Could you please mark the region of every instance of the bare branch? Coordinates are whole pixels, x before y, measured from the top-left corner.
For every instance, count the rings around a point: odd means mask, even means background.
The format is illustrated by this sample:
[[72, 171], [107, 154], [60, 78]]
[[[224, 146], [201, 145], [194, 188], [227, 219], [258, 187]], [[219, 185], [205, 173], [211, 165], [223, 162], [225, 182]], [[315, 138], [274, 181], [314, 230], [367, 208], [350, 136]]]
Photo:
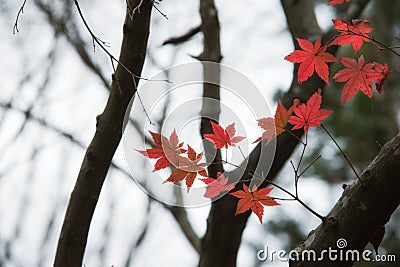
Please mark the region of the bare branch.
[[82, 148], [86, 147], [85, 146], [82, 142], [78, 141], [72, 134], [66, 132], [60, 128], [57, 127], [48, 123], [48, 122], [41, 118], [35, 116], [30, 110], [26, 110], [19, 108], [15, 106], [11, 103], [0, 102], [0, 107], [1, 107], [5, 109], [10, 109], [16, 111], [17, 111], [25, 115], [26, 119], [26, 120], [30, 120], [40, 124], [41, 125], [50, 130], [59, 134], [73, 143], [77, 145]]
[[189, 40], [195, 35], [201, 31], [201, 25], [191, 29], [186, 33], [182, 35], [177, 37], [173, 37], [163, 42], [162, 46], [169, 44], [178, 45], [185, 42]]
[[[69, 22], [67, 28], [66, 23], [66, 18], [56, 18], [50, 7], [38, 0], [34, 0], [40, 10], [41, 10], [45, 13], [51, 25], [58, 25], [59, 31], [55, 27], [55, 31], [64, 35], [89, 69], [102, 80], [105, 87], [110, 90], [109, 84], [105, 77], [101, 72], [99, 67], [93, 62], [75, 26], [74, 22]], [[160, 202], [160, 204], [172, 213], [174, 220], [175, 218], [189, 241], [192, 244], [196, 251], [199, 251], [200, 238], [198, 237], [190, 224], [185, 211], [183, 212], [172, 208]], [[42, 124], [55, 131], [68, 138], [72, 142], [76, 144], [81, 148], [85, 148], [84, 145], [75, 139], [68, 133], [63, 132], [59, 129], [47, 124], [43, 119], [33, 118]], [[136, 120], [130, 117], [129, 121], [138, 133], [142, 134], [142, 128]], [[127, 171], [114, 163], [111, 163], [111, 166], [125, 175], [125, 176], [130, 178], [131, 176]], [[154, 146], [154, 142], [145, 134], [144, 141], [150, 146]], [[145, 185], [140, 185], [145, 188]], [[149, 60], [152, 60], [151, 56]]]
[[[222, 58], [220, 42], [220, 27], [217, 9], [213, 0], [200, 0], [200, 13], [202, 21], [201, 27], [204, 37], [204, 45], [203, 52], [197, 57], [201, 61], [209, 61], [219, 63]], [[217, 64], [214, 69], [208, 64], [203, 64], [203, 71], [204, 81], [213, 81], [213, 83], [205, 82], [203, 85], [203, 104], [201, 112], [201, 123], [200, 132], [201, 136], [213, 132], [211, 127], [210, 118], [218, 122], [221, 110], [220, 103], [220, 70]], [[231, 260], [225, 257], [225, 246], [218, 242], [213, 243], [219, 234], [218, 231], [222, 231], [223, 225], [219, 225], [215, 219], [221, 216], [215, 213], [218, 209], [216, 206], [224, 205], [221, 198], [219, 201], [213, 202], [207, 222], [207, 230], [201, 242], [201, 254], [199, 264], [200, 267], [221, 266], [231, 266]], [[208, 173], [209, 177], [217, 177], [217, 172], [224, 172], [222, 164], [210, 164], [208, 167]], [[207, 162], [217, 163], [217, 159], [221, 159], [221, 151], [218, 149], [214, 158], [205, 150]], [[216, 99], [212, 107], [207, 106], [205, 99]]]
[[150, 17], [152, 6], [149, 2], [144, 2], [140, 14], [136, 14], [134, 22], [126, 15], [123, 28], [124, 32], [119, 63], [115, 73], [118, 83], [113, 81], [107, 104], [102, 114], [97, 117], [96, 132], [85, 154], [67, 209], [57, 248], [54, 266], [59, 267], [81, 266], [84, 253], [86, 246], [89, 229], [93, 214], [104, 182], [115, 152], [122, 137], [125, 113], [134, 94], [139, 78], [130, 73], [141, 73], [145, 57], [150, 24]]
[[160, 10], [156, 5], [157, 3], [158, 5], [161, 1], [162, 0], [158, 1], [154, 0], [149, 0], [151, 1], [153, 6], [158, 13], [166, 19], [168, 20], [168, 19], [167, 15]]
[[13, 34], [18, 33], [19, 31], [18, 24], [19, 18], [22, 13], [24, 13], [24, 10], [26, 3], [27, 0], [24, 0], [17, 13], [17, 14], [13, 28]]
[[[40, 0], [34, 0], [34, 2], [39, 9], [44, 13], [50, 25], [52, 25], [56, 35], [62, 34], [71, 45], [77, 53], [83, 62], [102, 82], [105, 87], [109, 90], [110, 88], [110, 82], [101, 71], [100, 67], [92, 60], [90, 55], [82, 38], [73, 20], [69, 16], [70, 12], [66, 10], [63, 13], [63, 17], [56, 17], [55, 13], [49, 5]], [[64, 8], [68, 10], [68, 7]]]

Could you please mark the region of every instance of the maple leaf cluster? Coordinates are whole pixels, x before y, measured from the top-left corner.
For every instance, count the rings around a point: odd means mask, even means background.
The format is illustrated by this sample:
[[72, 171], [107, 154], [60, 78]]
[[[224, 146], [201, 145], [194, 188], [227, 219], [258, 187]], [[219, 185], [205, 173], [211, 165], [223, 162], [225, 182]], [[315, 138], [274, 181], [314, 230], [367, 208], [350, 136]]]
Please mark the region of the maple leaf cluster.
[[[199, 180], [206, 184], [207, 186], [204, 196], [207, 198], [214, 198], [218, 196], [222, 193], [231, 191], [236, 188], [236, 182], [229, 183], [229, 178], [222, 173], [218, 173], [216, 178], [208, 177], [206, 169], [206, 163], [200, 163], [203, 157], [203, 153], [198, 153], [188, 144], [187, 149], [183, 148], [185, 143], [179, 141], [177, 133], [174, 129], [169, 138], [161, 134], [149, 131], [156, 147], [137, 151], [150, 159], [157, 159], [153, 171], [157, 171], [169, 167], [173, 169], [169, 177], [164, 182], [170, 182], [175, 183], [185, 180], [188, 193], [198, 175], [203, 176]], [[293, 105], [287, 110], [279, 100], [274, 118], [262, 118], [258, 120], [258, 124], [266, 131], [255, 142], [264, 140], [268, 143], [275, 138], [287, 130], [286, 127], [289, 122], [292, 126], [291, 130], [301, 129], [308, 130], [308, 128], [320, 125], [320, 121], [325, 119], [333, 112], [320, 108], [322, 101], [321, 91], [320, 89], [310, 97], [306, 103], [301, 103], [297, 99], [293, 101]], [[248, 210], [256, 214], [261, 222], [264, 210], [264, 206], [274, 206], [279, 205], [272, 197], [268, 196], [272, 188], [261, 188], [253, 187], [252, 191], [243, 183], [243, 189], [230, 194], [239, 199], [236, 214], [240, 214]], [[209, 134], [203, 134], [205, 138], [214, 143], [216, 149], [234, 147], [246, 138], [242, 136], [236, 136], [236, 130], [234, 122], [225, 128], [211, 121], [213, 133]]]
[[[200, 179], [208, 186], [204, 197], [213, 198], [225, 191], [229, 191], [234, 188], [234, 184], [227, 184], [229, 179], [219, 172], [216, 179], [209, 177], [205, 168], [207, 163], [201, 162], [203, 158], [203, 153], [198, 153], [188, 144], [187, 149], [183, 149], [184, 143], [179, 141], [177, 133], [174, 129], [169, 138], [159, 133], [149, 132], [153, 140], [156, 147], [143, 150], [137, 150], [139, 153], [148, 158], [157, 160], [152, 171], [157, 171], [169, 167], [173, 168], [172, 174], [163, 182], [171, 182], [175, 183], [185, 180], [188, 193], [195, 180], [199, 175], [206, 178]], [[205, 134], [204, 137], [213, 142], [217, 149], [231, 146], [235, 146], [246, 137], [235, 136], [236, 132], [235, 123], [228, 125], [225, 130], [219, 125], [211, 121], [213, 134]]]
[[369, 38], [368, 34], [372, 32], [374, 29], [369, 27], [369, 22], [366, 20], [357, 19], [353, 19], [351, 23], [342, 19], [334, 19], [333, 22], [334, 27], [340, 34], [334, 38], [330, 45], [337, 45], [341, 46], [342, 45], [351, 44], [355, 52], [358, 52], [362, 46], [364, 42], [372, 42]]
[[[331, 46], [351, 45], [355, 53], [359, 52], [364, 43], [373, 43], [373, 39], [369, 35], [373, 30], [367, 20], [355, 19], [348, 21], [341, 19], [333, 19], [333, 25], [338, 33], [331, 41], [324, 45], [319, 38], [313, 43], [306, 39], [296, 38], [299, 48], [283, 58], [293, 63], [298, 63], [297, 80], [299, 84], [308, 80], [315, 73], [329, 86], [329, 63], [340, 61], [343, 67], [333, 75], [333, 80], [344, 84], [342, 95], [342, 107], [360, 91], [371, 99], [374, 89], [380, 93], [384, 82], [391, 72], [387, 64], [371, 62], [372, 57], [366, 61], [362, 54], [356, 59], [347, 57], [337, 58], [326, 50]], [[226, 192], [234, 191], [229, 194], [239, 199], [235, 215], [241, 214], [250, 210], [256, 215], [261, 223], [264, 212], [264, 206], [275, 206], [280, 205], [269, 195], [273, 188], [259, 188], [255, 186], [251, 189], [242, 181], [231, 182], [223, 173], [218, 172], [216, 177], [208, 177], [206, 169], [207, 164], [202, 162], [203, 152], [197, 153], [189, 144], [184, 149], [184, 143], [179, 141], [177, 133], [174, 129], [169, 138], [161, 134], [149, 131], [156, 147], [137, 151], [146, 157], [156, 160], [153, 171], [157, 171], [168, 167], [172, 170], [170, 175], [164, 182], [180, 182], [185, 180], [188, 192], [197, 178], [206, 185], [205, 198], [215, 198]], [[287, 110], [279, 99], [274, 117], [259, 118], [257, 122], [264, 132], [253, 143], [264, 141], [268, 144], [284, 132], [301, 129], [306, 132], [311, 127], [321, 126], [321, 121], [328, 118], [334, 111], [322, 109], [322, 92], [320, 88], [303, 104], [296, 98]], [[225, 128], [210, 120], [212, 128], [212, 133], [204, 134], [204, 138], [214, 143], [216, 149], [226, 149], [237, 146], [245, 137], [236, 135], [235, 123], [230, 124]], [[328, 5], [336, 5], [350, 2], [350, 0], [331, 0]], [[238, 182], [244, 184], [241, 191], [237, 187]], [[376, 242], [378, 247], [381, 239], [379, 234]]]
[[[289, 54], [284, 59], [293, 63], [300, 63], [297, 74], [297, 79], [300, 84], [306, 81], [312, 76], [314, 72], [329, 86], [329, 69], [328, 64], [339, 60], [325, 50], [330, 46], [336, 45], [341, 46], [351, 44], [355, 53], [360, 50], [364, 42], [371, 42], [369, 35], [373, 30], [369, 25], [368, 20], [354, 19], [350, 22], [342, 19], [333, 19], [334, 28], [339, 32], [339, 35], [335, 36], [332, 41], [325, 45], [321, 45], [321, 39], [316, 40], [314, 44], [308, 40], [297, 38], [296, 39], [301, 50], [296, 50]], [[382, 93], [382, 86], [387, 77], [390, 73], [387, 64], [373, 63], [367, 63], [362, 55], [357, 60], [346, 57], [339, 59], [345, 68], [340, 70], [333, 76], [334, 81], [339, 82], [346, 82], [343, 89], [342, 98], [342, 106], [345, 104], [361, 90], [364, 94], [370, 98], [373, 96], [373, 88]], [[332, 0], [329, 4], [332, 5], [341, 4], [345, 1]]]
[[206, 178], [207, 174], [205, 167], [205, 163], [199, 163], [203, 157], [203, 153], [196, 153], [194, 149], [188, 144], [187, 149], [182, 149], [184, 142], [180, 143], [175, 130], [172, 131], [169, 139], [162, 134], [149, 131], [156, 147], [144, 150], [136, 150], [141, 154], [151, 159], [157, 159], [153, 171], [157, 171], [172, 166], [174, 169], [169, 177], [165, 182], [177, 182], [185, 180], [188, 190], [189, 191], [194, 182], [194, 181], [198, 174]]
[[179, 139], [177, 135], [175, 129], [171, 134], [169, 139], [163, 135], [149, 131], [156, 147], [144, 150], [145, 151], [137, 150], [137, 151], [146, 157], [153, 159], [157, 159], [157, 162], [155, 163], [153, 171], [157, 171], [168, 167], [172, 164], [176, 166], [178, 165], [179, 157], [180, 154], [186, 152], [186, 150], [182, 148], [183, 143], [179, 143]]
[[300, 104], [300, 100], [295, 99], [292, 106], [287, 110], [278, 100], [278, 104], [274, 118], [263, 118], [258, 120], [258, 124], [265, 132], [254, 142], [258, 142], [265, 139], [267, 144], [282, 133], [285, 132], [285, 128], [288, 123], [293, 125], [292, 130], [302, 129], [306, 132], [310, 127], [321, 126], [321, 121], [329, 117], [334, 112], [329, 110], [321, 109], [322, 97], [320, 88], [319, 90], [309, 98], [306, 103]]
[[[200, 163], [203, 157], [203, 153], [198, 153], [188, 144], [187, 149], [183, 149], [184, 143], [179, 141], [177, 133], [174, 129], [169, 138], [161, 134], [150, 131], [149, 132], [154, 142], [155, 147], [144, 150], [136, 150], [141, 154], [151, 159], [157, 159], [153, 171], [157, 171], [169, 167], [173, 168], [171, 175], [163, 182], [179, 182], [185, 180], [188, 193], [196, 178], [200, 175], [204, 178], [199, 178], [207, 187], [204, 196], [207, 198], [214, 198], [218, 196], [222, 193], [231, 191], [235, 189], [236, 182], [229, 183], [229, 178], [222, 173], [218, 172], [216, 178], [208, 177], [205, 167], [207, 163]], [[257, 189], [255, 186], [252, 191], [243, 183], [243, 189], [230, 194], [239, 198], [236, 215], [251, 209], [258, 217], [261, 223], [264, 210], [264, 206], [274, 206], [279, 205], [272, 197], [268, 196], [272, 188], [265, 188]], [[216, 149], [234, 147], [238, 143], [242, 141], [245, 137], [236, 135], [235, 123], [228, 125], [225, 129], [216, 123], [211, 121], [213, 132], [212, 134], [205, 134], [204, 137], [214, 143]], [[281, 123], [287, 122], [292, 112], [287, 113], [282, 105], [281, 112], [278, 116], [283, 116]], [[282, 132], [286, 125], [280, 124]]]

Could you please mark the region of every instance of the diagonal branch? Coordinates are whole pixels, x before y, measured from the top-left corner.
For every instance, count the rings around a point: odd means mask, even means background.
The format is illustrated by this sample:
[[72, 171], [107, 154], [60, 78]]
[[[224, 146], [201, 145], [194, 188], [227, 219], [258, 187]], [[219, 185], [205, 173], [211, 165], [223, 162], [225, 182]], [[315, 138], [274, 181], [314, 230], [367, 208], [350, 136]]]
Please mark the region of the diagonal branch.
[[24, 0], [19, 9], [17, 13], [17, 14], [14, 24], [12, 33], [14, 34], [19, 32], [18, 24], [20, 15], [25, 12], [24, 11], [24, 10], [26, 3], [27, 0]]
[[[159, 202], [164, 208], [168, 210], [179, 225], [182, 231], [189, 242], [198, 253], [200, 252], [200, 239], [194, 230], [189, 220], [185, 209], [180, 207], [167, 205], [163, 202]], [[26, 120], [29, 120], [35, 122], [52, 131], [59, 134], [81, 148], [85, 148], [85, 145], [74, 137], [72, 134], [66, 132], [60, 128], [48, 123], [47, 121], [41, 118], [37, 117], [33, 114], [15, 106], [9, 103], [0, 102], [0, 107], [5, 109], [9, 109], [23, 113], [26, 117]], [[111, 167], [125, 175], [127, 178], [132, 176], [123, 168], [116, 164], [117, 163], [112, 162]], [[140, 184], [147, 191], [152, 191], [144, 184]]]
[[[380, 152], [361, 175], [360, 180], [356, 180], [353, 184], [346, 187], [341, 197], [334, 207], [327, 216], [327, 221], [321, 224], [314, 230], [309, 235], [302, 245], [296, 249], [300, 253], [305, 250], [313, 251], [318, 255], [322, 255], [321, 251], [328, 248], [337, 249], [337, 241], [344, 238], [347, 244], [343, 249], [343, 255], [350, 255], [345, 251], [357, 250], [360, 256], [365, 246], [373, 237], [377, 230], [388, 222], [392, 214], [400, 204], [400, 195], [398, 191], [400, 184], [400, 146], [400, 132], [393, 139], [384, 145]], [[296, 267], [329, 266], [335, 267], [348, 266], [352, 266], [355, 260], [349, 257], [349, 260], [339, 261], [330, 261], [329, 257], [324, 257], [324, 261], [303, 261], [291, 262], [290, 266]]]
[[53, 28], [56, 35], [60, 35], [64, 36], [69, 43], [79, 56], [82, 61], [101, 81], [106, 88], [110, 89], [109, 81], [102, 72], [99, 66], [92, 60], [87, 47], [81, 36], [73, 19], [72, 19], [70, 10], [72, 5], [71, 4], [72, 2], [65, 3], [64, 12], [62, 12], [63, 16], [59, 18], [54, 11], [48, 3], [45, 3], [41, 0], [34, 0], [34, 2], [40, 11], [44, 13], [49, 23]]
[[[89, 52], [78, 31], [75, 24], [66, 17], [58, 17], [57, 18], [49, 5], [44, 3], [40, 0], [35, 0], [35, 2], [38, 7], [46, 16], [51, 25], [54, 25], [55, 34], [62, 34], [75, 50], [86, 66], [100, 79], [107, 90], [111, 89], [107, 80], [95, 62], [90, 58]], [[170, 211], [173, 217], [177, 222], [186, 237], [195, 250], [199, 253], [200, 247], [200, 239], [195, 232], [190, 224], [185, 210], [180, 210], [177, 208], [168, 206], [161, 203], [163, 207]], [[82, 148], [84, 148], [83, 144], [73, 138], [70, 134], [60, 131], [60, 129], [54, 129], [54, 127], [50, 125], [45, 125], [66, 137], [71, 141], [77, 144]], [[132, 126], [141, 134], [142, 129], [137, 120], [130, 118], [129, 121]], [[112, 167], [120, 171], [128, 177], [131, 175], [125, 171], [125, 170], [112, 162]], [[146, 143], [151, 146], [154, 146], [153, 141], [148, 136], [144, 136]], [[139, 13], [137, 12], [133, 12], [128, 10], [130, 19], [133, 14]], [[47, 122], [39, 119], [42, 125]], [[69, 12], [63, 12], [64, 16]], [[68, 26], [66, 25], [68, 20]]]
[[[96, 132], [85, 154], [77, 179], [75, 186], [70, 198], [60, 235], [54, 265], [55, 267], [74, 266], [81, 266], [86, 245], [90, 225], [99, 196], [114, 154], [122, 137], [124, 118], [131, 99], [136, 91], [136, 86], [140, 80], [137, 76], [133, 78], [130, 72], [140, 74], [142, 70], [145, 57], [150, 24], [150, 16], [152, 7], [151, 3], [146, 1], [141, 8], [141, 13], [135, 15], [135, 19], [131, 21], [127, 14], [123, 28], [123, 38], [119, 61], [125, 66], [118, 64], [115, 75], [118, 82], [114, 80], [106, 106], [102, 114], [97, 117]], [[132, 1], [133, 5], [138, 1]], [[129, 73], [126, 68], [130, 69]]]
[[174, 45], [178, 45], [185, 42], [189, 40], [195, 35], [201, 31], [201, 25], [191, 29], [186, 33], [180, 36], [170, 38], [165, 41], [164, 41], [162, 45], [172, 44]]

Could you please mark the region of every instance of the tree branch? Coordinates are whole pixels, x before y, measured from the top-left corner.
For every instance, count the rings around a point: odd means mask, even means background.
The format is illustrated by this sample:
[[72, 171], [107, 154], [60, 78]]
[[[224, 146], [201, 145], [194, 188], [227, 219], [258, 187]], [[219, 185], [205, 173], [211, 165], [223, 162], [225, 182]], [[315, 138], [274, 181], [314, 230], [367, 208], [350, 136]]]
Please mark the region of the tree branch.
[[18, 24], [19, 18], [22, 13], [24, 13], [24, 10], [26, 3], [27, 0], [24, 0], [19, 9], [17, 13], [17, 14], [14, 24], [12, 33], [14, 34], [19, 32]]
[[[353, 184], [346, 187], [341, 197], [334, 207], [327, 216], [327, 221], [321, 224], [314, 230], [309, 235], [302, 245], [295, 249], [299, 252], [306, 250], [312, 250], [318, 254], [324, 249], [332, 248], [337, 249], [336, 243], [338, 239], [343, 238], [348, 242], [343, 252], [350, 250], [357, 250], [361, 252], [374, 235], [378, 229], [386, 224], [389, 220], [392, 214], [400, 204], [400, 195], [397, 190], [400, 186], [400, 132], [393, 139], [384, 145], [380, 152], [362, 174], [360, 178], [361, 182], [357, 180]], [[355, 261], [329, 261], [329, 257], [325, 257], [323, 261], [316, 262], [308, 261], [303, 261], [291, 262], [290, 266], [296, 267], [327, 266], [351, 266]]]
[[[204, 79], [203, 90], [203, 104], [201, 112], [201, 122], [200, 133], [203, 137], [205, 134], [212, 133], [210, 118], [218, 122], [221, 110], [220, 103], [220, 69], [219, 65], [212, 65], [208, 62], [203, 63], [203, 75]], [[213, 0], [200, 0], [200, 13], [202, 21], [201, 28], [204, 38], [204, 47], [203, 52], [197, 57], [201, 61], [209, 61], [219, 63], [222, 57], [220, 43], [220, 29], [218, 13]], [[229, 266], [229, 262], [225, 261], [225, 255], [220, 253], [220, 247], [218, 243], [214, 243], [214, 239], [215, 235], [214, 228], [220, 228], [224, 225], [216, 225], [215, 217], [220, 215], [215, 213], [215, 206], [219, 201], [213, 203], [207, 221], [207, 229], [205, 234], [201, 241], [201, 252], [199, 264], [200, 267], [225, 266]], [[222, 164], [210, 164], [208, 168], [208, 176], [217, 178], [217, 172], [224, 172]], [[216, 160], [221, 158], [221, 151], [218, 149], [215, 157], [210, 156], [213, 154], [205, 152], [207, 162], [217, 163]], [[209, 99], [217, 100], [210, 103]], [[219, 242], [223, 242], [221, 239]]]
[[[96, 132], [87, 150], [82, 163], [75, 186], [70, 198], [59, 240], [54, 265], [56, 267], [75, 267], [82, 266], [82, 261], [87, 241], [90, 224], [100, 193], [103, 184], [116, 149], [122, 137], [124, 117], [130, 101], [136, 91], [136, 86], [139, 81], [138, 76], [132, 77], [131, 73], [140, 74], [144, 63], [148, 38], [152, 5], [149, 1], [145, 1], [141, 7], [141, 12], [132, 20], [126, 15], [123, 31], [123, 39], [119, 61], [124, 65], [118, 64], [109, 97], [103, 113], [97, 117]], [[132, 1], [134, 6], [139, 1]], [[129, 73], [126, 68], [130, 69]]]
[[110, 91], [110, 83], [108, 79], [104, 76], [100, 68], [91, 58], [88, 51], [87, 46], [84, 42], [79, 32], [75, 23], [70, 15], [71, 11], [70, 11], [73, 2], [68, 1], [65, 5], [63, 15], [63, 17], [57, 17], [55, 13], [48, 3], [45, 3], [41, 0], [34, 0], [34, 2], [39, 9], [44, 13], [49, 23], [53, 28], [56, 35], [60, 35], [64, 36], [79, 56], [82, 61], [101, 81], [106, 88]]
[[162, 46], [169, 44], [178, 45], [189, 40], [192, 37], [201, 31], [201, 25], [191, 29], [186, 33], [182, 35], [177, 37], [173, 37], [163, 42]]
[[[99, 67], [91, 60], [85, 44], [79, 34], [74, 23], [69, 23], [67, 28], [66, 22], [68, 18], [65, 17], [61, 18], [55, 17], [54, 13], [48, 5], [39, 0], [35, 0], [36, 4], [41, 11], [45, 13], [50, 24], [54, 26], [54, 29], [57, 34], [62, 34], [75, 50], [84, 63], [95, 75], [99, 77], [105, 87], [109, 92], [110, 88], [107, 80], [101, 72]], [[200, 239], [195, 232], [190, 224], [185, 210], [182, 211], [176, 208], [161, 203], [163, 207], [167, 209], [172, 215], [182, 230], [182, 231], [190, 243], [198, 253], [200, 250]], [[52, 129], [68, 138], [73, 142], [77, 144], [82, 148], [84, 148], [83, 144], [76, 140], [68, 133], [64, 133], [58, 129]], [[142, 129], [138, 122], [130, 117], [129, 122], [140, 134]], [[128, 177], [130, 177], [130, 174], [116, 164], [112, 163], [112, 167], [120, 171]], [[154, 146], [153, 141], [148, 136], [144, 136], [145, 141], [149, 146]], [[49, 128], [54, 128], [50, 125], [43, 125]], [[139, 13], [137, 7], [136, 10], [133, 14]], [[130, 10], [129, 16], [131, 19], [132, 10]], [[40, 120], [41, 124], [46, 121]], [[68, 12], [64, 12], [65, 15]]]
[[196, 232], [194, 230], [189, 220], [188, 219], [187, 213], [184, 207], [170, 206], [164, 204], [164, 207], [171, 212], [171, 213], [177, 222], [179, 224], [180, 228], [189, 242], [196, 251], [197, 253], [201, 253], [200, 239]]

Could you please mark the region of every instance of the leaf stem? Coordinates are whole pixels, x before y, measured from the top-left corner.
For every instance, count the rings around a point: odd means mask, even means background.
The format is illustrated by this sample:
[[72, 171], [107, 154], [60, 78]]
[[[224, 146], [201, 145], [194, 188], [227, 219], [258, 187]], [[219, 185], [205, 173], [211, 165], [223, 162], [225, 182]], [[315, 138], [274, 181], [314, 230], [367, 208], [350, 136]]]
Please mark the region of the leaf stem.
[[362, 183], [360, 177], [354, 167], [350, 161], [347, 156], [336, 141], [327, 129], [322, 123], [321, 126], [321, 127], [327, 134], [335, 144], [349, 165], [360, 182]]
[[315, 162], [321, 158], [321, 155], [318, 155], [315, 159], [311, 161], [308, 165], [298, 176], [300, 178], [314, 163], [315, 165]]
[[287, 132], [288, 132], [298, 141], [304, 145], [306, 144], [302, 141], [304, 140], [302, 140], [297, 136], [290, 130], [287, 130]]
[[[235, 184], [241, 182], [248, 182], [252, 180], [253, 179], [258, 179], [266, 182], [277, 188], [291, 197], [292, 197], [292, 200], [297, 201], [304, 207], [313, 214], [324, 222], [325, 221], [325, 217], [321, 215], [314, 210], [306, 204], [296, 195], [292, 193], [288, 190], [278, 184], [263, 177], [259, 175], [252, 170], [247, 169], [249, 168], [244, 168], [238, 165], [224, 160], [220, 158], [216, 158], [217, 161], [218, 159], [219, 164], [224, 163], [228, 164], [237, 168], [239, 168], [245, 171], [248, 171], [251, 176], [252, 174], [253, 178], [252, 179], [244, 180], [240, 180], [236, 182], [235, 183]], [[218, 164], [215, 161], [214, 164]], [[316, 160], [312, 161], [315, 162]]]
[[290, 162], [292, 166], [293, 170], [295, 174], [295, 182], [294, 180], [295, 184], [294, 182], [295, 188], [295, 196], [298, 197], [298, 182], [299, 178], [297, 170], [298, 171], [297, 169], [296, 169], [292, 160], [290, 160]]

